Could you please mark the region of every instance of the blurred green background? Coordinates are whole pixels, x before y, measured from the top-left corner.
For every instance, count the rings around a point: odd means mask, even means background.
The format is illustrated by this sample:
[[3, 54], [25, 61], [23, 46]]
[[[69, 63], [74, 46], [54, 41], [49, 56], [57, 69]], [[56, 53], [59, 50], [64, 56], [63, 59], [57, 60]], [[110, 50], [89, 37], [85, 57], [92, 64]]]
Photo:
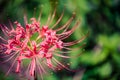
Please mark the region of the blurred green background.
[[[120, 9], [119, 11], [120, 5], [120, 0], [0, 0], [0, 23], [3, 24], [8, 24], [8, 19], [9, 19], [13, 22], [16, 20], [22, 23], [23, 25], [23, 16], [25, 12], [29, 18], [33, 16], [37, 18], [39, 15], [41, 8], [42, 10], [42, 21], [43, 25], [46, 21], [49, 14], [54, 11], [55, 7], [57, 8], [57, 11], [55, 19], [58, 19], [64, 9], [65, 9], [64, 18], [63, 18], [61, 23], [59, 24], [64, 24], [72, 15], [73, 11], [74, 12], [76, 13], [76, 17], [80, 19], [81, 23], [80, 27], [78, 28], [70, 39], [70, 41], [78, 39], [82, 36], [84, 36], [89, 30], [89, 35], [83, 43], [86, 43], [85, 47], [83, 47], [83, 49], [76, 51], [71, 52], [70, 55], [79, 54], [82, 50], [83, 52], [80, 57], [76, 58], [72, 58], [68, 61], [72, 62], [70, 66], [71, 69], [80, 69], [76, 72], [72, 72], [64, 70], [51, 73], [53, 74], [51, 75], [46, 77], [46, 75], [44, 80], [120, 80]], [[3, 77], [4, 75], [2, 69], [0, 72], [0, 80], [24, 80], [22, 79], [18, 79], [14, 76]], [[75, 45], [75, 47], [81, 46], [79, 45]], [[73, 23], [72, 24], [70, 27], [72, 27]]]

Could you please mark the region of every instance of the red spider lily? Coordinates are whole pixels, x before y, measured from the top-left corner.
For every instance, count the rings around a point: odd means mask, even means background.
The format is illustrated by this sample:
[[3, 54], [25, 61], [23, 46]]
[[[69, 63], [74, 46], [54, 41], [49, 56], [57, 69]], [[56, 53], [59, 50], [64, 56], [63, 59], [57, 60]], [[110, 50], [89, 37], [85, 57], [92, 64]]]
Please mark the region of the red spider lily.
[[[61, 53], [66, 53], [68, 52], [63, 52], [62, 49], [71, 50], [68, 47], [76, 44], [81, 42], [85, 39], [87, 35], [82, 37], [81, 39], [70, 42], [63, 42], [63, 40], [69, 37], [76, 29], [79, 26], [80, 22], [78, 19], [72, 29], [69, 30], [68, 28], [75, 16], [73, 13], [73, 15], [65, 24], [57, 29], [53, 29], [55, 26], [59, 24], [63, 16], [63, 12], [57, 21], [52, 27], [53, 28], [49, 28], [50, 25], [55, 16], [56, 12], [56, 9], [51, 17], [48, 17], [48, 21], [47, 21], [46, 25], [40, 25], [40, 16], [37, 21], [36, 18], [31, 18], [31, 23], [28, 23], [26, 17], [24, 17], [25, 23], [25, 27], [24, 27], [17, 21], [14, 23], [16, 27], [15, 29], [10, 21], [10, 25], [11, 29], [2, 24], [0, 24], [1, 29], [7, 38], [5, 39], [1, 37], [0, 38], [1, 41], [0, 46], [0, 50], [4, 56], [5, 55], [6, 55], [8, 59], [4, 61], [3, 62], [3, 63], [8, 61], [14, 58], [14, 61], [13, 61], [11, 66], [7, 73], [7, 75], [15, 63], [17, 63], [16, 67], [16, 71], [17, 73], [21, 72], [22, 62], [25, 60], [30, 60], [29, 64], [26, 70], [27, 73], [28, 71], [30, 76], [34, 76], [38, 69], [39, 74], [46, 73], [45, 69], [48, 68], [55, 70], [56, 70], [57, 64], [58, 66], [59, 64], [58, 69], [60, 69], [60, 66], [65, 69], [69, 70], [69, 68], [61, 63], [61, 62], [57, 60], [55, 56], [57, 56], [63, 58], [70, 58], [70, 56], [67, 56]], [[58, 31], [62, 31], [62, 33], [57, 33]], [[33, 37], [36, 36], [37, 34], [37, 37]]]

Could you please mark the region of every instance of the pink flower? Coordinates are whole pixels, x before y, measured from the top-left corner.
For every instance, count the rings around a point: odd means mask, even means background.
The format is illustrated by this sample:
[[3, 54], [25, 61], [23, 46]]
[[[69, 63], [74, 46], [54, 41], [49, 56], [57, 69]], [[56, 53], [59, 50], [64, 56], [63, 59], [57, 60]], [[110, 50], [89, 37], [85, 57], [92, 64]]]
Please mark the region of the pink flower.
[[[77, 40], [70, 42], [64, 42], [63, 40], [69, 37], [75, 30], [79, 25], [80, 23], [79, 19], [77, 22], [76, 20], [76, 22], [72, 29], [69, 30], [68, 28], [70, 24], [73, 20], [74, 19], [74, 15], [61, 27], [57, 28], [59, 29], [54, 29], [55, 26], [58, 25], [61, 20], [63, 16], [63, 12], [57, 22], [51, 27], [53, 28], [49, 28], [50, 24], [54, 18], [55, 12], [54, 12], [52, 17], [50, 21], [49, 17], [46, 25], [40, 25], [40, 21], [35, 18], [31, 18], [31, 23], [27, 23], [27, 21], [25, 21], [25, 25], [24, 27], [18, 22], [17, 21], [15, 22], [16, 28], [13, 28], [12, 24], [10, 22], [10, 25], [11, 29], [10, 29], [4, 25], [0, 24], [1, 29], [4, 33], [7, 39], [0, 37], [1, 41], [5, 42], [3, 43], [1, 42], [0, 44], [2, 48], [0, 49], [6, 48], [6, 50], [1, 52], [3, 52], [2, 54], [9, 56], [7, 57], [9, 58], [5, 61], [4, 62], [11, 60], [14, 56], [15, 58], [13, 62], [14, 62], [10, 68], [9, 70], [12, 68], [15, 63], [17, 63], [15, 72], [16, 70], [17, 74], [19, 72], [21, 72], [22, 62], [25, 60], [30, 60], [29, 64], [26, 70], [27, 73], [28, 71], [30, 76], [34, 76], [35, 74], [35, 72], [37, 72], [41, 74], [46, 72], [45, 69], [47, 68], [55, 70], [57, 69], [57, 65], [61, 66], [63, 68], [67, 68], [65, 69], [69, 70], [69, 68], [61, 63], [61, 62], [57, 60], [55, 56], [57, 56], [63, 58], [71, 58], [68, 56], [64, 56], [66, 55], [62, 54], [62, 49], [69, 50], [71, 49], [68, 47], [81, 42], [82, 41], [87, 37], [85, 36], [80, 39], [81, 40]], [[59, 33], [58, 35], [58, 31], [62, 31], [62, 33]], [[35, 37], [33, 36], [38, 35]], [[44, 67], [45, 66], [47, 67]], [[59, 70], [59, 67], [58, 68]], [[9, 71], [8, 72], [9, 74]]]

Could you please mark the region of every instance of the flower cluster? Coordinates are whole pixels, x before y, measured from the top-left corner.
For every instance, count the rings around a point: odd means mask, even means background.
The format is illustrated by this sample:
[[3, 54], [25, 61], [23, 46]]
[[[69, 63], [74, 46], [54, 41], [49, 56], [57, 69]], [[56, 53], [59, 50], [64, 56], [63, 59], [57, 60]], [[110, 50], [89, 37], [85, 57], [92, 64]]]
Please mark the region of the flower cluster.
[[[8, 58], [5, 62], [10, 60], [14, 57], [15, 57], [12, 65], [10, 69], [12, 68], [15, 63], [17, 64], [16, 67], [16, 72], [20, 72], [21, 70], [22, 62], [27, 59], [30, 60], [29, 64], [27, 68], [27, 70], [29, 73], [29, 75], [34, 76], [35, 74], [35, 70], [37, 73], [37, 70], [41, 73], [45, 72], [45, 69], [43, 69], [47, 67], [43, 67], [43, 65], [46, 66], [51, 69], [55, 70], [55, 65], [52, 64], [55, 64], [60, 65], [62, 67], [68, 69], [67, 67], [57, 60], [54, 56], [58, 56], [64, 58], [71, 58], [68, 56], [66, 56], [62, 54], [62, 48], [63, 49], [71, 50], [67, 47], [78, 43], [85, 39], [86, 36], [82, 37], [80, 40], [76, 40], [71, 42], [63, 42], [63, 40], [69, 37], [75, 30], [79, 25], [80, 23], [79, 19], [77, 22], [76, 20], [76, 22], [72, 29], [69, 30], [68, 28], [70, 24], [74, 18], [74, 15], [61, 27], [57, 29], [52, 29], [60, 22], [63, 16], [63, 13], [58, 20], [53, 27], [53, 28], [49, 28], [49, 24], [43, 25], [40, 24], [40, 21], [35, 18], [31, 18], [31, 23], [26, 22], [24, 28], [19, 22], [15, 21], [14, 23], [16, 27], [15, 29], [11, 23], [10, 24], [10, 29], [4, 25], [2, 24], [0, 24], [1, 30], [2, 30], [4, 34], [7, 38], [5, 39], [1, 37], [0, 36], [0, 40], [4, 42], [5, 43], [0, 43], [0, 44], [2, 48], [0, 49], [6, 48], [6, 49], [3, 53], [5, 56], [6, 54]], [[51, 21], [49, 16], [48, 21], [48, 22], [52, 22], [52, 21], [54, 17], [55, 13], [55, 11], [52, 17], [51, 15]], [[56, 32], [60, 31], [63, 30], [62, 33], [58, 33]], [[61, 50], [61, 53], [58, 52], [60, 52]]]

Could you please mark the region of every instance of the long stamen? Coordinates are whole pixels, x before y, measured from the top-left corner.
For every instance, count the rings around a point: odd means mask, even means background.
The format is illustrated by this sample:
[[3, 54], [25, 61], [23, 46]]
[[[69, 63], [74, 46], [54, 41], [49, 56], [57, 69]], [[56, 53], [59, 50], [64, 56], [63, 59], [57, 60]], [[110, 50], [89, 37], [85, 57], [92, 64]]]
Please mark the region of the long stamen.
[[35, 67], [36, 67], [35, 64], [35, 59], [33, 57], [31, 64], [32, 65], [30, 69], [30, 75], [33, 76], [34, 75]]
[[10, 53], [12, 54], [0, 56], [0, 58], [12, 57], [10, 56], [14, 55], [14, 53]]
[[61, 27], [55, 30], [55, 31], [59, 31], [67, 27], [67, 25], [69, 25], [73, 20], [75, 16], [73, 13], [73, 16], [65, 23], [67, 24], [65, 24]]
[[12, 64], [8, 70], [5, 76], [7, 76], [14, 65], [16, 60], [17, 60], [17, 56], [12, 63]]
[[61, 40], [65, 39], [71, 35], [79, 25], [81, 23], [78, 21], [76, 21], [76, 23], [74, 27], [70, 30], [61, 34], [57, 34], [57, 37], [58, 35]]
[[[53, 64], [52, 67], [49, 68], [52, 69], [54, 71], [55, 70], [55, 66]], [[47, 66], [49, 65], [45, 62], [43, 63]]]
[[46, 23], [47, 26], [51, 18], [51, 14], [49, 14], [48, 19]]
[[6, 42], [7, 44], [7, 40], [6, 40], [0, 36], [0, 40]]
[[36, 8], [34, 8], [33, 18], [34, 16], [35, 18], [36, 12]]
[[64, 46], [71, 46], [78, 43], [82, 42], [88, 35], [88, 34], [84, 36], [81, 38], [82, 39], [76, 40], [71, 42], [63, 43]]
[[17, 52], [11, 56], [6, 60], [0, 63], [4, 63], [10, 60], [16, 55], [17, 55], [18, 52]]
[[43, 67], [42, 66], [40, 62], [39, 63], [39, 59], [37, 59], [37, 62], [39, 66], [39, 70], [40, 69], [45, 73], [47, 73]]
[[37, 64], [38, 70], [40, 74], [42, 80], [43, 80], [43, 77], [42, 72], [46, 72], [45, 71], [41, 64], [37, 61]]
[[10, 37], [8, 35], [8, 33], [9, 32], [4, 25], [0, 24], [0, 27], [2, 31], [6, 37]]
[[61, 15], [57, 21], [52, 27], [53, 29], [56, 25], [60, 24], [58, 23], [62, 20], [64, 13], [64, 9]]
[[50, 22], [47, 24], [50, 25], [54, 18], [56, 14], [56, 7], [51, 18]]
[[25, 25], [28, 24], [27, 17], [26, 13], [24, 13], [24, 21]]
[[79, 50], [81, 48], [85, 46], [85, 44], [83, 44], [77, 48], [69, 48], [64, 46], [63, 49], [70, 50], [68, 51]]
[[42, 14], [42, 10], [41, 8], [40, 13], [38, 18], [38, 22], [40, 22]]
[[31, 64], [30, 62], [25, 73], [26, 73], [27, 75], [30, 70]]
[[54, 53], [54, 55], [64, 58], [72, 58], [69, 56], [65, 56], [60, 54]]
[[59, 56], [57, 57], [68, 58], [75, 58], [80, 56], [83, 52], [82, 52], [78, 54], [70, 57], [71, 56], [67, 56], [60, 54], [54, 53], [54, 55]]
[[55, 58], [53, 56], [53, 60], [62, 67], [70, 71], [71, 71], [68, 67], [64, 65]]
[[14, 28], [11, 21], [9, 20], [8, 20], [10, 25], [11, 31], [15, 29]]

